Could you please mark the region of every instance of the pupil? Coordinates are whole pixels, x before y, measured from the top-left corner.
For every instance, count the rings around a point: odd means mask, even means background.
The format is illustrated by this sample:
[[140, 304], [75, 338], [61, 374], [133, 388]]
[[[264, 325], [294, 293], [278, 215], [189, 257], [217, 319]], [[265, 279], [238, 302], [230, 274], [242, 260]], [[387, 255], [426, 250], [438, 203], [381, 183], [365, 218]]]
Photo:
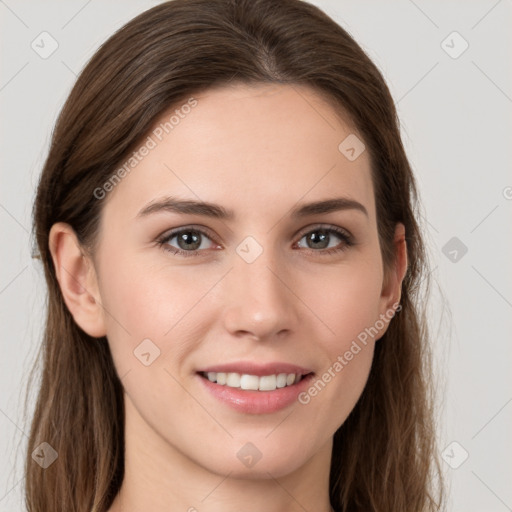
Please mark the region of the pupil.
[[[310, 239], [313, 243], [315, 248], [318, 248], [318, 244], [319, 245], [323, 246], [319, 248], [324, 248], [329, 244], [325, 245], [325, 243], [328, 238], [328, 235], [327, 235], [325, 230], [317, 230], [310, 235]], [[320, 233], [319, 237], [318, 235], [317, 237], [316, 233]]]
[[[199, 236], [192, 234], [194, 233], [190, 231], [188, 232], [183, 232], [178, 238], [178, 242], [181, 248], [184, 249], [197, 249], [200, 245]], [[183, 242], [188, 245], [183, 246], [181, 242]]]

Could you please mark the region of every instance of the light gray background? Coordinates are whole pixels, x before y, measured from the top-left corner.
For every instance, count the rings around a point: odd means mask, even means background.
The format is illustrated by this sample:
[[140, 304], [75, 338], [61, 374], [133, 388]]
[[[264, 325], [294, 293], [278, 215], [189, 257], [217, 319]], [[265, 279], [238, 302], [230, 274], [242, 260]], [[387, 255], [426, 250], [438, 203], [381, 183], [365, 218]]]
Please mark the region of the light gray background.
[[[512, 512], [512, 406], [511, 349], [512, 277], [511, 267], [512, 159], [512, 71], [511, 0], [439, 2], [421, 0], [371, 1], [313, 1], [346, 28], [381, 69], [397, 103], [404, 142], [419, 183], [424, 210], [423, 219], [432, 260], [434, 282], [431, 330], [434, 338], [438, 380], [442, 396], [439, 433], [444, 470], [451, 487], [448, 511]], [[22, 511], [23, 476], [21, 451], [26, 448], [28, 425], [23, 422], [21, 404], [28, 371], [41, 337], [45, 303], [44, 277], [38, 260], [31, 259], [31, 212], [36, 183], [47, 152], [50, 135], [58, 113], [79, 72], [101, 42], [132, 17], [159, 2], [146, 0], [112, 1], [87, 0], [46, 1], [0, 0], [1, 60], [0, 70], [1, 146], [0, 224], [2, 231], [0, 278], [1, 359], [0, 382], [0, 452], [3, 462], [0, 472], [0, 511]], [[30, 46], [42, 31], [48, 31], [60, 46], [48, 59], [42, 59]], [[456, 59], [444, 51], [457, 52], [464, 42], [449, 34], [456, 30], [470, 47]], [[454, 236], [467, 247], [466, 255], [456, 248], [446, 245]], [[465, 451], [469, 456], [461, 465]]]

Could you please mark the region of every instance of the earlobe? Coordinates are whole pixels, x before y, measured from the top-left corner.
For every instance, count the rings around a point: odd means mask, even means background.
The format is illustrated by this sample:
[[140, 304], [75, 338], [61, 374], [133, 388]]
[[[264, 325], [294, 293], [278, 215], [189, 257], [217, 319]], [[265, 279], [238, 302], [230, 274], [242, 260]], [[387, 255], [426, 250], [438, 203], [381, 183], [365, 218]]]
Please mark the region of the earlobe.
[[73, 229], [69, 224], [59, 222], [52, 226], [49, 236], [49, 247], [52, 257], [58, 282], [66, 305], [77, 324], [90, 336], [98, 338], [106, 335], [105, 322], [100, 299], [96, 273], [92, 262], [83, 252]]

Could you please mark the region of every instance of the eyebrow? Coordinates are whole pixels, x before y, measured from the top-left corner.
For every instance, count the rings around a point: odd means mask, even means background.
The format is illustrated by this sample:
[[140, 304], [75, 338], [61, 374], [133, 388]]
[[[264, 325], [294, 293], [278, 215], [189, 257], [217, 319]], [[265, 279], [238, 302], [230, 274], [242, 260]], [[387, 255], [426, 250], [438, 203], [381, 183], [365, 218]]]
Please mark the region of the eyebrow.
[[[156, 213], [167, 212], [196, 215], [226, 220], [234, 220], [235, 216], [234, 212], [216, 204], [206, 202], [191, 200], [183, 200], [172, 197], [167, 197], [151, 202], [141, 209], [137, 215], [137, 218], [144, 217]], [[325, 214], [337, 211], [348, 210], [354, 210], [359, 211], [368, 216], [367, 208], [359, 202], [348, 198], [338, 197], [304, 204], [300, 204], [294, 207], [291, 211], [290, 216], [297, 219], [320, 214]]]

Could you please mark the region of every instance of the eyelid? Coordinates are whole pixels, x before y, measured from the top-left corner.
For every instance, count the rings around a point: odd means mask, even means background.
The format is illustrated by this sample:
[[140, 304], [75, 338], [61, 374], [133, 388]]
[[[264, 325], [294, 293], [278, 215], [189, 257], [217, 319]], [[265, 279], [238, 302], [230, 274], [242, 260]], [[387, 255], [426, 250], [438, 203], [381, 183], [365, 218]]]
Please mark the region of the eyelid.
[[332, 230], [344, 234], [349, 240], [353, 240], [353, 235], [345, 228], [333, 224], [325, 223], [318, 223], [305, 227], [300, 232], [296, 235], [302, 237], [312, 231], [322, 229], [328, 230]]
[[157, 237], [157, 241], [158, 240], [168, 239], [181, 233], [185, 231], [196, 231], [203, 234], [209, 238], [213, 241], [216, 241], [216, 236], [213, 231], [205, 226], [192, 224], [190, 225], [186, 225], [170, 229], [167, 230]]

